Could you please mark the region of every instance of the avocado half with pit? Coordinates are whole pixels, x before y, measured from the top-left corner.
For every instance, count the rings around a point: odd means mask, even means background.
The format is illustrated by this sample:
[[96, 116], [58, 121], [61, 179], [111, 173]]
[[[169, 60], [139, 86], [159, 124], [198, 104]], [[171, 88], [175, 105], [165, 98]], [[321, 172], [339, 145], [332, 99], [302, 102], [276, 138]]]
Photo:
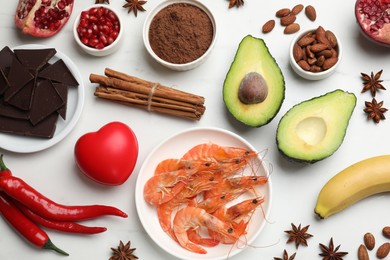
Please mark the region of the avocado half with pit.
[[331, 156], [341, 145], [344, 139], [350, 119], [356, 105], [356, 96], [352, 93], [346, 92], [342, 90], [336, 90], [323, 95], [300, 103], [291, 108], [281, 119], [277, 129], [276, 140], [279, 151], [287, 158], [293, 161], [308, 163], [313, 163]]
[[278, 65], [273, 57], [270, 53], [263, 39], [258, 38], [248, 35], [242, 39], [230, 68], [225, 79], [223, 89], [223, 100], [229, 112], [239, 121], [249, 126], [256, 127], [262, 126], [270, 122], [276, 115], [280, 109], [285, 95], [285, 83], [283, 75]]

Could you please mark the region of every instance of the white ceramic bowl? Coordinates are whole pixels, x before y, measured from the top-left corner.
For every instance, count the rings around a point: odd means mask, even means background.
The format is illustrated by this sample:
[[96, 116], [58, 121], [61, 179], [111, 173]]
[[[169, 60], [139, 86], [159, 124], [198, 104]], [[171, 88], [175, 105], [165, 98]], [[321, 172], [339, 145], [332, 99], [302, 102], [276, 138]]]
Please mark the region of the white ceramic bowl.
[[[151, 10], [146, 18], [143, 29], [143, 38], [144, 44], [149, 54], [159, 63], [164, 66], [173, 70], [180, 71], [184, 71], [193, 69], [202, 64], [206, 60], [213, 48], [215, 44], [217, 37], [217, 28], [215, 19], [211, 11], [203, 4], [195, 0], [166, 0], [159, 4]], [[164, 8], [168, 6], [177, 3], [184, 3], [193, 5], [200, 8], [208, 15], [212, 23], [214, 33], [212, 41], [207, 51], [200, 57], [194, 61], [182, 64], [177, 64], [168, 62], [162, 59], [154, 53], [151, 47], [149, 39], [149, 31], [150, 25], [155, 15]]]
[[333, 74], [336, 70], [341, 61], [342, 55], [342, 46], [339, 38], [336, 36], [338, 44], [337, 46], [338, 56], [338, 61], [334, 66], [327, 70], [319, 72], [312, 72], [303, 70], [297, 63], [294, 58], [293, 53], [293, 49], [294, 45], [301, 37], [310, 32], [315, 30], [317, 29], [312, 29], [304, 31], [300, 34], [296, 35], [291, 42], [289, 52], [289, 56], [290, 64], [294, 71], [300, 76], [306, 79], [311, 80], [320, 80], [328, 77]]
[[91, 55], [96, 56], [105, 56], [111, 54], [117, 50], [120, 46], [122, 41], [123, 29], [122, 27], [123, 23], [120, 16], [116, 10], [107, 5], [101, 4], [96, 4], [91, 6], [84, 10], [82, 11], [87, 11], [91, 9], [92, 8], [97, 8], [102, 7], [110, 10], [114, 13], [115, 13], [118, 19], [120, 24], [120, 28], [119, 33], [117, 37], [114, 42], [107, 46], [102, 49], [98, 49], [87, 46], [81, 42], [80, 38], [77, 32], [77, 28], [80, 22], [81, 11], [80, 13], [76, 18], [74, 23], [73, 32], [76, 43], [80, 46], [82, 50]]

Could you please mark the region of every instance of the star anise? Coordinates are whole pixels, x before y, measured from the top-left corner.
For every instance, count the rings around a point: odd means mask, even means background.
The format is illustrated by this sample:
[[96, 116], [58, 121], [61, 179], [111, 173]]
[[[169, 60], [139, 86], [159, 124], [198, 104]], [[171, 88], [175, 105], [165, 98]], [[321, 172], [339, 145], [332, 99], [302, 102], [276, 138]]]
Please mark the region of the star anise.
[[274, 260], [294, 260], [294, 259], [296, 255], [296, 253], [295, 253], [289, 257], [287, 251], [285, 250], [284, 249], [283, 258], [274, 257]]
[[235, 6], [237, 6], [237, 8], [242, 7], [240, 6], [244, 5], [244, 0], [230, 0], [229, 4], [229, 8], [231, 8]]
[[319, 245], [323, 253], [319, 254], [319, 255], [323, 257], [323, 260], [342, 260], [342, 257], [348, 254], [348, 252], [338, 252], [340, 245], [339, 245], [335, 248], [334, 249], [333, 238], [331, 238], [328, 246], [326, 246], [320, 243]]
[[381, 122], [379, 121], [385, 119], [384, 113], [389, 110], [381, 106], [383, 106], [383, 101], [382, 101], [378, 103], [374, 97], [372, 100], [372, 102], [365, 101], [365, 104], [366, 108], [364, 108], [364, 112], [368, 114], [368, 119], [373, 119], [375, 123], [379, 124], [377, 123]]
[[289, 233], [289, 238], [287, 242], [288, 243], [295, 241], [296, 248], [298, 248], [300, 244], [307, 246], [307, 239], [314, 236], [306, 232], [308, 231], [309, 225], [304, 227], [301, 230], [301, 224], [297, 227], [292, 223], [291, 222], [292, 230], [285, 231], [288, 235]]
[[370, 90], [373, 97], [375, 97], [376, 93], [377, 90], [380, 89], [385, 90], [385, 87], [380, 83], [384, 81], [382, 80], [380, 80], [381, 75], [383, 71], [384, 70], [381, 70], [374, 75], [372, 71], [370, 77], [368, 74], [362, 73], [361, 74], [363, 80], [363, 84], [364, 86], [362, 90], [362, 93], [368, 91], [366, 90]]
[[138, 257], [133, 254], [136, 249], [137, 248], [130, 248], [130, 241], [127, 242], [125, 246], [121, 240], [118, 248], [111, 248], [112, 252], [113, 250], [113, 255], [108, 259], [111, 260], [131, 260], [138, 259]]
[[129, 14], [132, 10], [137, 18], [137, 14], [138, 10], [141, 11], [146, 11], [143, 6], [147, 1], [133, 0], [126, 0], [127, 3], [124, 6], [123, 4], [123, 8], [127, 8], [129, 9], [128, 12]]
[[108, 4], [110, 4], [109, 0], [95, 0], [95, 4], [104, 4], [106, 2]]

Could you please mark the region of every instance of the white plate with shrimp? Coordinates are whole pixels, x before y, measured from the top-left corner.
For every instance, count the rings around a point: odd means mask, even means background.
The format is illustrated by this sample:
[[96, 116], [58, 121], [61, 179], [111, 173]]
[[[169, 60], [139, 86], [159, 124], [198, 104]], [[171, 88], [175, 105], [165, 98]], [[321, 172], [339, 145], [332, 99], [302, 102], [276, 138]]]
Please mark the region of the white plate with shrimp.
[[[165, 140], [153, 150], [145, 160], [139, 172], [136, 184], [135, 198], [137, 211], [141, 222], [145, 230], [158, 246], [170, 254], [180, 259], [203, 259], [212, 260], [225, 259], [239, 253], [246, 248], [246, 245], [253, 245], [254, 240], [258, 237], [267, 221], [269, 215], [271, 204], [271, 182], [269, 175], [268, 168], [264, 162], [263, 154], [258, 152], [254, 159], [256, 167], [248, 166], [239, 174], [244, 175], [253, 175], [255, 170], [255, 175], [268, 177], [266, 183], [255, 187], [256, 193], [261, 194], [264, 198], [264, 202], [254, 211], [246, 230], [247, 234], [240, 237], [236, 244], [219, 244], [213, 247], [202, 247], [208, 252], [204, 254], [194, 253], [184, 248], [167, 234], [162, 228], [159, 221], [156, 207], [148, 203], [144, 197], [144, 187], [147, 182], [153, 175], [158, 164], [164, 160], [172, 158], [180, 158], [192, 148], [200, 144], [205, 144], [210, 143], [222, 146], [242, 148], [253, 151], [256, 151], [252, 145], [239, 136], [226, 130], [215, 128], [194, 128], [181, 132]], [[246, 192], [234, 200], [225, 205], [228, 206], [255, 197], [252, 193]]]

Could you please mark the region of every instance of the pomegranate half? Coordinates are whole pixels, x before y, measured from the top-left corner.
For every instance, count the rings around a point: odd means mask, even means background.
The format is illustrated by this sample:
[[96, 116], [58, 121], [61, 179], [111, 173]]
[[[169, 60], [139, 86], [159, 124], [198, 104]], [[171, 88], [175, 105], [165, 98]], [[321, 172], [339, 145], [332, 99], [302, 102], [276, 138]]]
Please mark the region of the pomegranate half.
[[357, 21], [359, 24], [364, 35], [371, 40], [381, 45], [385, 46], [390, 47], [390, 0], [357, 0], [355, 6], [355, 13]]
[[23, 33], [38, 37], [49, 37], [58, 33], [67, 22], [72, 12], [74, 0], [19, 0], [15, 16], [15, 24], [21, 29]]

